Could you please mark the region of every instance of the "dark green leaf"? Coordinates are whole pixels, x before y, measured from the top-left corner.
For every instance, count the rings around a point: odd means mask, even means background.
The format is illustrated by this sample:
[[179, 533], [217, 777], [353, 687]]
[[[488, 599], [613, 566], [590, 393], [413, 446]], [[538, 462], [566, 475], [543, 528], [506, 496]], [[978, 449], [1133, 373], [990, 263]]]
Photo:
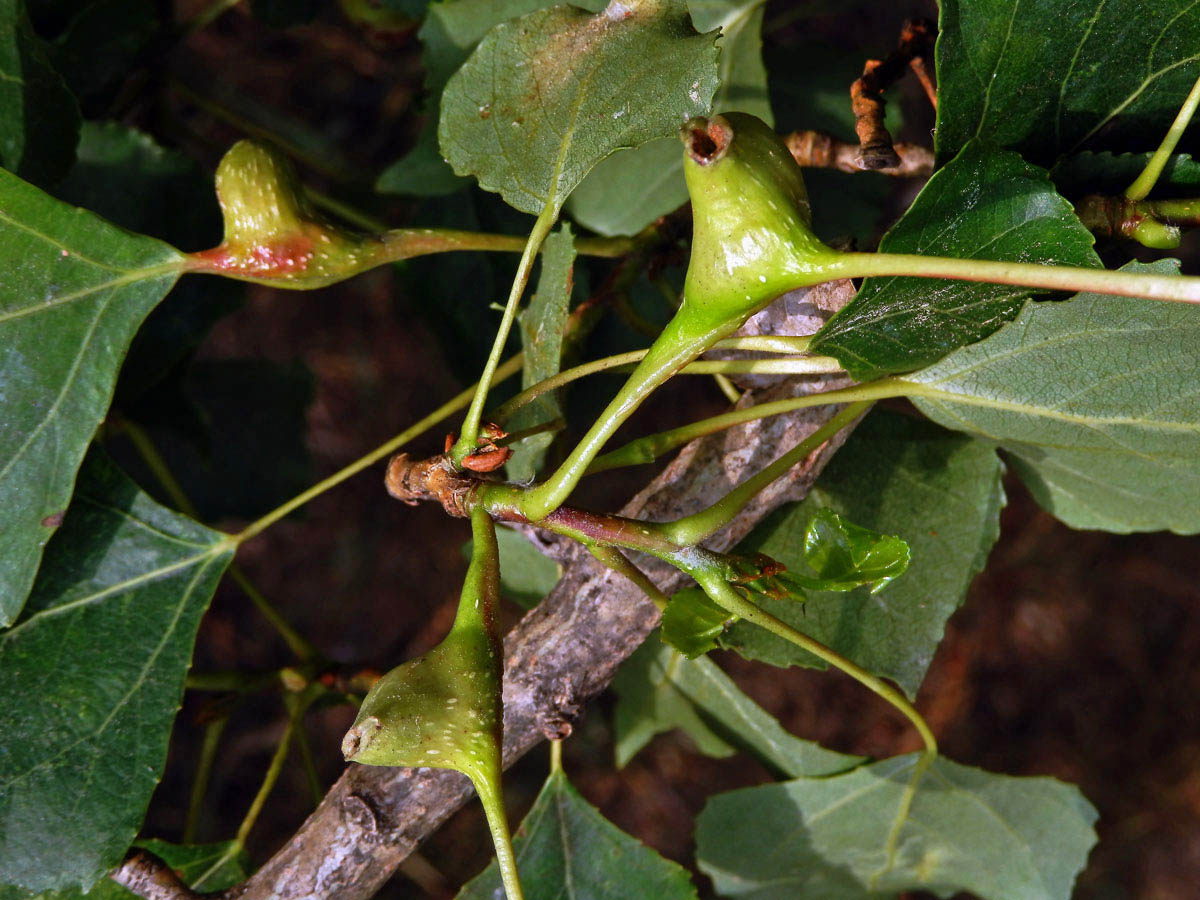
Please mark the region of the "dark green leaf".
[[[221, 890], [243, 881], [251, 872], [248, 855], [232, 841], [190, 845], [174, 844], [159, 840], [139, 840], [134, 844], [153, 853], [173, 868], [182, 880], [191, 887], [200, 891], [212, 891]], [[12, 887], [0, 886], [0, 900], [137, 900], [138, 896], [108, 878], [103, 878], [86, 892], [74, 887], [35, 893]]]
[[[946, 620], [962, 603], [972, 577], [981, 570], [999, 531], [999, 511], [1005, 501], [1000, 483], [1001, 465], [994, 450], [983, 442], [952, 434], [923, 421], [877, 409], [861, 424], [825, 470], [807, 499], [776, 514], [752, 534], [739, 550], [761, 552], [801, 570], [806, 525], [819, 510], [827, 508], [872, 529], [899, 535], [911, 547], [911, 563], [905, 575], [876, 596], [862, 588], [848, 594], [811, 592], [803, 610], [790, 600], [759, 599], [766, 609], [876, 673], [894, 680], [910, 695], [915, 695], [942, 637]], [[722, 642], [745, 656], [779, 665], [825, 666], [819, 660], [760, 628], [741, 621], [729, 629]]]
[[5, 753], [0, 756], [0, 817], [6, 824], [6, 839], [0, 847], [0, 881], [36, 890], [74, 886], [88, 887], [119, 861], [137, 832], [163, 766], [172, 722], [178, 708], [198, 623], [234, 550], [228, 538], [156, 505], [102, 456], [94, 455], [84, 465], [76, 494], [63, 526], [53, 540], [21, 621], [0, 635], [0, 695], [5, 696]]
[[[148, 135], [115, 122], [85, 122], [82, 128], [76, 164], [53, 192], [58, 199], [93, 212], [121, 227], [165, 241], [177, 247], [195, 249], [213, 247], [221, 242], [222, 220], [213, 189], [211, 173], [204, 174], [182, 154], [160, 147]], [[239, 282], [221, 278], [184, 279], [165, 302], [155, 308], [140, 328], [121, 367], [117, 390], [117, 404], [131, 402], [151, 388], [197, 347], [214, 323], [239, 305], [245, 287]]]
[[[1015, 466], [1042, 505], [1070, 526], [1122, 532], [1168, 529], [1184, 534], [1200, 531], [1200, 308], [1191, 305], [1082, 293], [1066, 303], [1030, 303], [1016, 321], [982, 343], [958, 351], [936, 365], [909, 376], [916, 405], [930, 417], [950, 427], [979, 434], [1009, 451]], [[1150, 266], [1129, 264], [1131, 271], [1177, 273], [1177, 262], [1165, 260]]]
[[789, 777], [830, 775], [849, 770], [862, 762], [863, 758], [840, 754], [789, 734], [777, 720], [742, 692], [716, 664], [707, 658], [688, 660], [651, 636], [620, 669], [613, 685], [619, 695], [615, 714], [617, 764], [623, 766], [656, 735], [679, 727], [693, 739], [700, 751], [716, 757], [728, 756], [736, 746], [751, 753], [767, 765]]
[[140, 54], [147, 48], [158, 32], [159, 22], [154, 0], [95, 0], [73, 18], [52, 49], [52, 56], [55, 66], [76, 96], [83, 100], [102, 94], [130, 75]]
[[793, 573], [806, 589], [845, 592], [861, 586], [867, 586], [875, 594], [906, 571], [910, 560], [909, 546], [899, 537], [880, 534], [847, 521], [829, 508], [817, 510], [809, 521], [804, 538], [804, 562], [816, 574], [812, 576], [801, 572]]
[[0, 0], [0, 165], [39, 185], [54, 183], [72, 164], [80, 123], [78, 106], [63, 80], [50, 64], [44, 43], [32, 32], [22, 0]]
[[[660, 216], [669, 213], [687, 201], [679, 142], [672, 137], [655, 140], [636, 148], [619, 151], [598, 164], [573, 193], [566, 207], [573, 217], [587, 227], [604, 235], [629, 235], [637, 233]], [[740, 111], [755, 115], [770, 124], [774, 122], [767, 94], [767, 81], [761, 53], [761, 30], [765, 0], [689, 0], [692, 23], [701, 34], [716, 29], [721, 30], [719, 65], [720, 84], [711, 104], [715, 112]]]
[[679, 729], [690, 738], [699, 752], [715, 758], [728, 757], [736, 752], [736, 748], [701, 717], [691, 700], [674, 684], [673, 677], [678, 668], [689, 663], [686, 658], [651, 635], [620, 668], [612, 683], [618, 699], [614, 714], [614, 750], [617, 767], [623, 767], [657, 734]]
[[[91, 211], [122, 227], [188, 249], [213, 247], [222, 241], [222, 218], [213, 187], [212, 172], [203, 172], [183, 154], [159, 146], [150, 136], [116, 122], [84, 122], [76, 164], [53, 192], [59, 200]], [[124, 409], [154, 387], [198, 347], [213, 325], [240, 305], [245, 285], [225, 278], [194, 278], [177, 285], [167, 301], [155, 307], [140, 328], [121, 367], [115, 406]]]
[[717, 647], [717, 639], [721, 635], [730, 619], [730, 614], [707, 597], [703, 591], [697, 588], [690, 588], [678, 592], [672, 596], [662, 616], [662, 641], [680, 652], [690, 659], [694, 659]]
[[613, 151], [670, 134], [686, 118], [706, 111], [717, 82], [714, 36], [695, 34], [682, 0], [615, 0], [595, 17], [564, 4], [495, 26], [449, 82], [443, 98], [439, 131], [440, 148], [459, 174], [475, 174], [483, 188], [498, 192], [514, 207], [537, 215], [545, 208], [557, 210], [590, 169]]
[[[990, 150], [974, 142], [946, 167], [933, 176], [904, 215], [881, 241], [880, 250], [888, 252], [1096, 267], [1101, 265], [1092, 247], [1093, 237], [1076, 217], [1070, 204], [1056, 193], [1045, 172], [1022, 161], [1016, 154]], [[857, 380], [870, 380], [888, 373], [909, 371], [935, 361], [950, 351], [985, 337], [1017, 314], [1031, 290], [1016, 286], [908, 277], [868, 278], [854, 298], [814, 337], [813, 351], [836, 356]]]
[[[538, 287], [527, 308], [519, 317], [524, 357], [521, 387], [526, 388], [558, 373], [561, 367], [563, 341], [566, 333], [576, 251], [570, 227], [565, 222], [560, 229], [548, 237], [543, 246]], [[518, 441], [506, 470], [509, 480], [531, 482], [543, 463], [546, 451], [554, 439], [554, 432], [543, 432]], [[518, 410], [506, 426], [511, 433], [551, 423], [562, 418], [563, 413], [555, 393], [542, 396]]]
[[[609, 822], [577, 792], [560, 770], [551, 774], [515, 837], [514, 848], [526, 900], [627, 900], [634, 897], [650, 900], [695, 900], [697, 895], [686, 869], [662, 857]], [[464, 886], [457, 900], [493, 900], [504, 895], [498, 869], [494, 859], [485, 871]]]
[[120, 362], [138, 325], [176, 281], [184, 261], [176, 250], [158, 241], [125, 232], [88, 213], [61, 203], [0, 169], [0, 269], [7, 274], [0, 281], [0, 382], [3, 387], [4, 416], [0, 423], [0, 530], [4, 541], [0, 561], [0, 625], [9, 624], [20, 609], [36, 571], [42, 548], [58, 523], [70, 497], [74, 477], [87, 446], [107, 411]]
[[1093, 824], [1098, 815], [1076, 788], [1050, 778], [1017, 778], [989, 773], [938, 757], [924, 774], [906, 811], [908, 790], [920, 755], [897, 756], [829, 778], [807, 778], [720, 794], [710, 800], [697, 822], [697, 854], [700, 866], [723, 896], [748, 900], [863, 900], [890, 897], [907, 890], [927, 890], [945, 898], [964, 890], [987, 900], [1069, 900], [1074, 880], [1096, 840]]
[[[314, 480], [305, 440], [308, 411], [314, 397], [313, 376], [300, 360], [286, 365], [265, 360], [207, 359], [189, 363], [180, 377], [168, 379], [160, 388], [146, 394], [128, 413], [143, 426], [202, 521], [214, 522], [229, 517], [253, 519], [267, 512], [304, 490]], [[158, 484], [152, 472], [130, 465], [128, 469], [157, 494]]]
[[[1067, 196], [1078, 196], [1089, 193], [1103, 193], [1120, 194], [1139, 176], [1151, 158], [1151, 153], [1127, 153], [1123, 154], [1083, 152], [1066, 158], [1057, 164], [1050, 174], [1058, 190]], [[1155, 187], [1155, 197], [1170, 193], [1194, 195], [1200, 187], [1200, 162], [1188, 154], [1178, 153], [1170, 157]]]
[[940, 158], [948, 159], [975, 137], [995, 146], [1015, 148], [1034, 161], [1049, 163], [1063, 154], [1132, 142], [1134, 148], [1153, 149], [1162, 137], [1195, 80], [1200, 52], [1200, 19], [1191, 0], [1082, 0], [1066, 4], [1057, 0], [943, 0], [937, 52], [939, 102], [935, 144]]

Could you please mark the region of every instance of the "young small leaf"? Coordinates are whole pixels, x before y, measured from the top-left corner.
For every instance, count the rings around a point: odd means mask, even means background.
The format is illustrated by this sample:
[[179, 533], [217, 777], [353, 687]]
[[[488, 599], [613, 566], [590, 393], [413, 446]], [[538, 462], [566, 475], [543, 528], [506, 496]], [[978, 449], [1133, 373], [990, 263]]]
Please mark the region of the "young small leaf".
[[815, 574], [811, 576], [803, 572], [788, 573], [809, 590], [848, 591], [861, 586], [869, 586], [872, 593], [877, 593], [907, 570], [910, 558], [909, 546], [899, 537], [880, 534], [847, 521], [829, 508], [817, 510], [810, 520], [805, 532], [803, 553], [805, 562]]
[[[1029, 165], [1014, 153], [995, 151], [975, 141], [929, 180], [909, 209], [881, 240], [880, 251], [1100, 268], [1093, 237], [1077, 218], [1071, 205], [1056, 193], [1045, 171]], [[906, 277], [867, 278], [853, 300], [834, 316], [813, 339], [812, 351], [836, 356], [856, 379], [864, 381], [930, 364], [955, 349], [980, 340], [1016, 316], [1031, 290], [1018, 286]]]
[[[985, 341], [958, 351], [932, 367], [905, 377], [913, 384], [913, 402], [927, 415], [945, 426], [978, 434], [1004, 448], [1041, 505], [1072, 527], [1127, 532], [1169, 529], [1178, 533], [1200, 532], [1200, 340], [1200, 308], [1191, 305], [1081, 293], [1066, 303], [1030, 303], [1017, 320]], [[1148, 266], [1131, 262], [1126, 270], [1177, 274], [1178, 263], [1165, 260]]]
[[[610, 823], [578, 793], [560, 770], [551, 774], [518, 831], [514, 844], [527, 900], [622, 900], [635, 897], [662, 900], [696, 900], [697, 894], [686, 869], [662, 857]], [[492, 900], [503, 895], [498, 867], [494, 860], [481, 874], [467, 883], [456, 900]]]
[[615, 150], [669, 135], [684, 119], [705, 112], [717, 84], [715, 36], [695, 33], [682, 0], [615, 0], [594, 16], [564, 4], [503, 23], [491, 30], [447, 85], [442, 102], [439, 137], [443, 152], [458, 174], [475, 174], [483, 188], [498, 192], [515, 208], [538, 215], [545, 208], [556, 210], [594, 165]]
[[[876, 531], [898, 534], [911, 548], [912, 561], [905, 575], [876, 596], [861, 588], [848, 594], [811, 591], [803, 609], [790, 599], [756, 598], [768, 611], [881, 676], [890, 678], [914, 696], [943, 636], [946, 619], [961, 605], [973, 576], [982, 569], [999, 532], [999, 511], [1005, 502], [1000, 479], [1002, 468], [994, 449], [982, 441], [950, 433], [925, 421], [878, 409], [865, 419], [829, 464], [804, 502], [788, 507], [763, 522], [738, 549], [744, 552], [761, 552], [802, 572], [806, 527], [819, 510], [826, 508]], [[749, 622], [738, 622], [725, 633], [721, 643], [746, 657], [779, 665], [825, 666], [818, 659]]]
[[11, 622], [21, 608], [35, 575], [44, 544], [63, 518], [77, 470], [89, 443], [108, 409], [119, 365], [139, 324], [176, 281], [186, 261], [173, 247], [117, 228], [91, 214], [59, 202], [7, 172], [0, 170], [0, 270], [8, 273], [0, 281], [0, 383], [5, 384], [5, 417], [0, 423], [0, 523], [0, 627]]
[[910, 754], [880, 761], [831, 778], [807, 778], [731, 792], [712, 798], [697, 821], [697, 854], [701, 870], [713, 878], [717, 891], [725, 897], [759, 900], [863, 900], [893, 896], [904, 890], [927, 890], [944, 897], [965, 890], [986, 900], [1069, 900], [1074, 882], [1097, 838], [1092, 827], [1098, 815], [1075, 787], [1046, 777], [1018, 778], [994, 774], [937, 758], [918, 781], [909, 807], [907, 796], [920, 755]]
[[36, 891], [78, 885], [87, 888], [120, 860], [137, 832], [165, 762], [168, 737], [180, 700], [198, 623], [234, 550], [226, 537], [156, 505], [101, 455], [89, 456], [70, 509], [51, 545], [21, 621], [0, 635], [0, 695], [5, 696], [5, 753], [0, 755], [0, 818], [8, 828], [0, 850], [0, 880]]
[[662, 616], [662, 642], [681, 652], [689, 659], [694, 659], [717, 647], [717, 640], [730, 620], [730, 614], [711, 600], [698, 588], [689, 588], [678, 592], [672, 596]]

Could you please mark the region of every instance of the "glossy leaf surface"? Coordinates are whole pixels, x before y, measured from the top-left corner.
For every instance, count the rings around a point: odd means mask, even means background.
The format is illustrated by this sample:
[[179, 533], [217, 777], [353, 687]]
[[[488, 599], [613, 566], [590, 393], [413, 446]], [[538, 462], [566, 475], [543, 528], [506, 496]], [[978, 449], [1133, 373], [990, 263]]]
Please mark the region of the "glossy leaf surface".
[[0, 166], [34, 183], [46, 186], [61, 177], [72, 164], [80, 125], [80, 113], [75, 99], [48, 59], [47, 48], [30, 26], [22, 0], [0, 0]]
[[717, 647], [717, 640], [730, 620], [730, 614], [711, 600], [701, 589], [692, 587], [678, 592], [671, 597], [662, 617], [662, 641], [692, 660]]
[[745, 694], [714, 662], [707, 658], [689, 660], [651, 636], [620, 669], [613, 685], [619, 697], [615, 713], [617, 765], [623, 766], [656, 735], [678, 727], [691, 737], [702, 753], [723, 758], [739, 748], [749, 752], [771, 768], [790, 777], [807, 776], [818, 777], [846, 771], [861, 763], [863, 758], [841, 754], [796, 737], [785, 730], [776, 719]]
[[[1022, 161], [1016, 154], [991, 150], [976, 142], [932, 177], [912, 205], [879, 244], [882, 252], [903, 253], [1093, 267], [1101, 266], [1092, 248], [1093, 237], [1077, 218], [1071, 205], [1057, 194], [1045, 172]], [[837, 357], [857, 380], [866, 380], [927, 365], [951, 351], [987, 336], [1016, 315], [1031, 290], [1017, 286], [909, 277], [868, 278], [851, 302], [827, 323], [814, 340], [813, 351]]]
[[476, 175], [482, 188], [499, 192], [510, 205], [535, 215], [545, 208], [557, 209], [589, 170], [612, 151], [669, 135], [686, 118], [705, 112], [717, 84], [715, 36], [696, 34], [681, 0], [616, 0], [595, 16], [565, 5], [540, 11], [493, 28], [450, 81], [443, 97], [439, 134], [441, 149], [458, 173]]
[[0, 382], [6, 414], [0, 426], [0, 542], [0, 625], [9, 624], [20, 610], [36, 571], [43, 547], [67, 507], [76, 473], [88, 444], [107, 411], [120, 363], [139, 324], [173, 285], [184, 261], [172, 247], [152, 239], [130, 234], [89, 213], [61, 203], [6, 172], [0, 170], [0, 269], [6, 273], [0, 284]]
[[1067, 4], [1056, 0], [948, 0], [942, 3], [937, 56], [939, 102], [935, 144], [940, 159], [949, 159], [974, 137], [996, 146], [1015, 148], [1034, 161], [1048, 163], [1065, 153], [1113, 146], [1123, 141], [1148, 149], [1156, 146], [1200, 71], [1200, 20], [1192, 0], [1081, 0]]
[[3, 712], [6, 752], [0, 758], [0, 817], [6, 824], [6, 838], [0, 850], [0, 881], [36, 890], [90, 885], [119, 861], [136, 834], [163, 767], [171, 725], [179, 705], [198, 623], [233, 552], [225, 537], [155, 504], [101, 455], [88, 459], [66, 520], [47, 551], [46, 561], [20, 622], [0, 635], [0, 694], [8, 699]]
[[[1004, 448], [1041, 505], [1070, 526], [1122, 532], [1168, 529], [1184, 534], [1200, 531], [1200, 308], [1191, 305], [1082, 293], [1063, 303], [1030, 303], [1017, 320], [984, 342], [958, 351], [936, 365], [906, 378], [914, 385], [913, 401], [931, 418], [953, 428], [978, 434]], [[1172, 260], [1148, 266], [1130, 264], [1131, 271], [1177, 272]]]
[[945, 898], [964, 890], [987, 900], [1066, 900], [1096, 838], [1093, 825], [1098, 815], [1076, 788], [1050, 778], [1017, 778], [994, 774], [938, 758], [922, 776], [907, 812], [903, 804], [919, 756], [912, 754], [882, 760], [830, 778], [807, 778], [720, 794], [711, 800], [697, 821], [698, 862], [722, 896], [750, 900], [863, 900], [895, 896], [903, 890], [927, 890]]
[[798, 572], [790, 574], [805, 588], [811, 590], [846, 591], [863, 586], [869, 587], [872, 593], [877, 593], [906, 571], [910, 558], [909, 548], [904, 541], [894, 536], [880, 534], [848, 521], [826, 507], [817, 511], [809, 521], [804, 538], [803, 558], [813, 574]]
[[[568, 210], [579, 223], [604, 235], [632, 235], [687, 201], [679, 142], [672, 137], [658, 139], [631, 150], [621, 150], [599, 163], [573, 194], [567, 205]], [[738, 111], [752, 114], [770, 124], [773, 120], [767, 93], [767, 79], [760, 48], [764, 0], [692, 0], [688, 3], [694, 28], [701, 33], [720, 28], [719, 86], [711, 104], [715, 112]]]
[[[755, 599], [772, 613], [881, 676], [890, 678], [914, 696], [941, 640], [947, 618], [961, 605], [973, 576], [982, 569], [999, 532], [999, 512], [1004, 502], [999, 458], [989, 445], [896, 413], [876, 410], [860, 425], [824, 471], [808, 498], [765, 521], [738, 549], [761, 552], [801, 570], [807, 524], [821, 509], [830, 509], [863, 526], [901, 536], [911, 548], [911, 563], [906, 574], [875, 595], [863, 587], [848, 594], [811, 591], [803, 608], [791, 600]], [[721, 643], [747, 657], [781, 665], [825, 666], [818, 659], [758, 627], [740, 621], [727, 631]]]
[[[561, 772], [552, 772], [514, 838], [515, 853], [526, 900], [625, 900], [634, 896], [651, 900], [694, 900], [697, 896], [686, 869], [662, 857], [610, 823], [580, 795]], [[458, 900], [492, 900], [504, 894], [495, 860], [458, 894]]]

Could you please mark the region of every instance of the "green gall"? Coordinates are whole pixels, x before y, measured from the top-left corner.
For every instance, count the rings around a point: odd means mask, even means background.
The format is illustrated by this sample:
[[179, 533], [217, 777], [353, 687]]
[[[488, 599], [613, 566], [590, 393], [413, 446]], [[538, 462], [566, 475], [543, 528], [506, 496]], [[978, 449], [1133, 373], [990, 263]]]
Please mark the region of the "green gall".
[[680, 129], [685, 150], [684, 171], [692, 205], [694, 226], [691, 257], [684, 290], [685, 306], [708, 318], [735, 318], [740, 322], [788, 290], [829, 279], [821, 270], [838, 255], [813, 235], [809, 203], [800, 168], [781, 139], [762, 121], [748, 114], [730, 113], [709, 118], [693, 118]]
[[439, 767], [461, 771], [477, 784], [495, 784], [499, 781], [502, 719], [501, 690], [502, 658], [494, 623], [494, 612], [499, 596], [498, 552], [492, 520], [481, 507], [471, 513], [475, 551], [464, 584], [456, 619], [446, 639], [427, 653], [388, 672], [371, 688], [341, 746], [347, 760], [369, 765]]
[[191, 255], [193, 271], [210, 272], [244, 280], [264, 282], [281, 287], [308, 289], [330, 284], [377, 265], [386, 245], [379, 237], [352, 232], [325, 221], [308, 202], [289, 159], [276, 150], [256, 141], [244, 140], [234, 145], [223, 157], [216, 174], [216, 189], [224, 220], [224, 239], [219, 247]]

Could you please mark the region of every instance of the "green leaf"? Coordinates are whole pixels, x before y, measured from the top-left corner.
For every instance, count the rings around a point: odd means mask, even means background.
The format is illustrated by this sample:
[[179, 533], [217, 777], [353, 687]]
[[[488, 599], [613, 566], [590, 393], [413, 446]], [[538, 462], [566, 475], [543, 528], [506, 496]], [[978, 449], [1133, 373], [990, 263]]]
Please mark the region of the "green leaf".
[[[563, 341], [566, 333], [576, 254], [573, 234], [565, 222], [558, 231], [550, 235], [544, 243], [541, 258], [542, 267], [537, 290], [519, 319], [524, 357], [521, 387], [526, 388], [558, 373], [561, 367]], [[553, 432], [543, 432], [523, 439], [514, 445], [514, 453], [506, 466], [509, 480], [530, 483], [541, 467], [547, 450], [555, 436]], [[518, 410], [506, 426], [511, 433], [554, 422], [562, 418], [563, 412], [555, 394], [550, 392]]]
[[681, 652], [689, 659], [694, 659], [717, 647], [717, 640], [730, 620], [730, 613], [716, 604], [700, 588], [689, 588], [678, 592], [671, 597], [662, 616], [662, 639], [665, 644]]
[[[160, 147], [150, 136], [115, 122], [84, 122], [81, 132], [76, 163], [52, 192], [60, 201], [89, 210], [118, 226], [168, 242], [177, 247], [213, 247], [221, 241], [222, 220], [213, 189], [212, 173], [202, 173], [192, 161], [178, 152]], [[142, 323], [121, 367], [116, 402], [128, 402], [149, 390], [198, 346], [216, 321], [237, 307], [244, 292], [243, 283], [223, 278], [190, 278], [177, 285], [166, 302], [159, 304]]]
[[[798, 569], [802, 566], [807, 523], [824, 508], [872, 529], [899, 535], [911, 548], [911, 563], [906, 574], [877, 595], [861, 588], [849, 594], [811, 592], [802, 610], [794, 601], [758, 599], [767, 610], [881, 676], [891, 678], [913, 697], [941, 640], [946, 620], [962, 603], [971, 580], [982, 568], [999, 532], [999, 512], [1004, 502], [999, 459], [991, 446], [904, 415], [877, 409], [861, 424], [825, 470], [807, 499], [768, 518], [738, 549], [743, 552], [761, 552]], [[740, 621], [727, 631], [721, 643], [747, 657], [779, 665], [826, 666], [821, 661], [759, 627]]]
[[6, 823], [6, 839], [0, 847], [0, 881], [36, 891], [77, 885], [86, 889], [119, 861], [136, 834], [164, 764], [172, 722], [178, 709], [198, 623], [234, 550], [227, 537], [156, 505], [101, 455], [91, 455], [83, 468], [75, 497], [61, 530], [53, 540], [21, 621], [0, 635], [0, 695], [6, 697], [5, 754], [0, 755], [0, 819]]
[[687, 118], [704, 112], [717, 85], [716, 54], [712, 36], [694, 33], [682, 0], [615, 0], [595, 17], [565, 4], [495, 26], [446, 86], [438, 136], [443, 152], [459, 174], [475, 174], [484, 189], [499, 192], [512, 207], [535, 214], [557, 209], [589, 170], [612, 151], [667, 135]]
[[175, 283], [185, 260], [171, 246], [117, 229], [92, 214], [62, 204], [0, 169], [0, 269], [8, 274], [0, 282], [0, 371], [4, 415], [0, 422], [0, 544], [0, 626], [10, 623], [20, 609], [35, 574], [42, 549], [67, 506], [74, 478], [87, 446], [109, 407], [118, 367], [140, 322]]
[[71, 166], [78, 137], [80, 117], [78, 106], [63, 80], [50, 64], [45, 46], [32, 30], [22, 0], [0, 0], [0, 165], [39, 185], [53, 184]]
[[1093, 829], [1097, 813], [1075, 787], [1047, 777], [1018, 778], [994, 774], [937, 758], [922, 776], [906, 813], [907, 795], [920, 754], [910, 754], [884, 760], [831, 778], [805, 778], [725, 793], [711, 799], [697, 821], [697, 855], [700, 866], [723, 896], [748, 900], [850, 900], [890, 897], [907, 890], [927, 890], [945, 898], [964, 890], [987, 900], [1069, 900], [1074, 882], [1097, 838]]
[[[542, 553], [518, 531], [498, 525], [496, 532], [500, 564], [501, 595], [524, 609], [531, 609], [543, 600], [557, 583], [563, 570], [559, 564]], [[469, 541], [461, 548], [465, 558], [470, 559], [473, 551], [473, 542]]]
[[[438, 148], [437, 129], [441, 96], [447, 82], [487, 32], [498, 23], [554, 5], [554, 0], [445, 0], [429, 4], [427, 15], [418, 35], [424, 47], [423, 59], [426, 69], [425, 87], [429, 102], [428, 118], [410, 152], [384, 171], [376, 184], [380, 191], [421, 196], [440, 196], [451, 193], [467, 185], [469, 180], [455, 175]], [[574, 3], [595, 12], [603, 7], [603, 0]]]
[[[879, 249], [885, 252], [1100, 267], [1091, 235], [1074, 214], [1072, 206], [1056, 193], [1045, 171], [1025, 163], [1014, 153], [990, 150], [975, 142], [929, 180], [911, 207], [882, 240]], [[1032, 290], [1017, 286], [907, 277], [867, 278], [856, 296], [824, 326], [814, 339], [812, 351], [837, 357], [856, 379], [864, 381], [930, 364], [954, 349], [982, 339], [1015, 316]]]
[[[159, 388], [146, 394], [126, 415], [143, 427], [202, 521], [215, 522], [227, 518], [256, 519], [303, 491], [314, 479], [306, 442], [307, 414], [314, 397], [313, 375], [299, 359], [285, 365], [262, 359], [193, 359], [178, 376], [167, 379]], [[139, 460], [128, 471], [158, 494], [157, 476]]]
[[[1076, 196], [1088, 193], [1106, 193], [1119, 194], [1139, 176], [1153, 156], [1150, 152], [1115, 154], [1107, 151], [1102, 153], [1084, 152], [1068, 157], [1059, 162], [1050, 173], [1058, 190], [1065, 195]], [[1200, 187], [1200, 162], [1184, 152], [1171, 155], [1155, 187], [1156, 197], [1166, 193], [1195, 194]]]
[[742, 692], [716, 664], [707, 658], [690, 660], [654, 639], [653, 635], [623, 664], [613, 684], [619, 697], [615, 713], [617, 765], [623, 766], [656, 735], [679, 727], [693, 739], [702, 753], [725, 758], [737, 747], [750, 752], [768, 766], [790, 777], [832, 775], [852, 769], [864, 759], [837, 753], [789, 734], [777, 720]]
[[805, 562], [816, 574], [792, 573], [806, 589], [843, 592], [867, 585], [875, 594], [906, 571], [910, 560], [910, 549], [902, 539], [889, 535], [883, 535], [847, 521], [827, 507], [817, 511], [810, 520], [805, 532], [803, 553]]
[[66, 30], [57, 40], [51, 52], [54, 64], [75, 96], [85, 101], [108, 91], [136, 70], [138, 58], [159, 32], [159, 21], [153, 0], [95, 0], [72, 18]]
[[[596, 165], [567, 202], [568, 211], [581, 224], [604, 235], [630, 235], [639, 232], [657, 218], [672, 211], [688, 201], [683, 177], [682, 160], [678, 141], [672, 137], [655, 140], [633, 149], [619, 151]], [[765, 0], [689, 0], [692, 24], [701, 33], [720, 28], [719, 86], [713, 100], [713, 112], [742, 111], [774, 124], [767, 92], [767, 78], [762, 59], [761, 30]]]
[[[1030, 303], [1015, 322], [980, 344], [956, 352], [937, 365], [908, 376], [915, 404], [926, 414], [949, 427], [978, 434], [1004, 448], [1041, 505], [1072, 527], [1125, 532], [1168, 529], [1182, 534], [1200, 531], [1200, 355], [1200, 309], [1190, 305], [1083, 293], [1064, 303]], [[1126, 270], [1176, 274], [1177, 262], [1166, 260], [1147, 266], [1131, 263]]]
[[[172, 843], [154, 839], [136, 841], [134, 845], [148, 850], [167, 863], [186, 884], [201, 892], [223, 890], [246, 879], [251, 871], [249, 858], [244, 849], [239, 849], [233, 841], [189, 845]], [[74, 887], [34, 893], [13, 887], [0, 886], [0, 900], [137, 900], [138, 896], [110, 879], [104, 877], [86, 892]]]
[[1131, 141], [1135, 147], [1154, 148], [1167, 129], [1196, 78], [1200, 56], [1200, 19], [1191, 0], [1084, 0], [1067, 4], [1054, 0], [943, 0], [937, 51], [939, 101], [935, 143], [939, 158], [950, 158], [974, 137], [996, 146], [1015, 148], [1034, 161], [1048, 163], [1064, 154]]
[[[632, 897], [660, 900], [695, 900], [697, 895], [687, 870], [661, 856], [609, 822], [577, 792], [560, 770], [551, 773], [538, 797], [517, 832], [514, 840], [515, 856], [527, 900], [625, 900]], [[497, 865], [494, 859], [485, 871], [466, 884], [457, 896], [459, 900], [493, 900], [504, 895]]]

